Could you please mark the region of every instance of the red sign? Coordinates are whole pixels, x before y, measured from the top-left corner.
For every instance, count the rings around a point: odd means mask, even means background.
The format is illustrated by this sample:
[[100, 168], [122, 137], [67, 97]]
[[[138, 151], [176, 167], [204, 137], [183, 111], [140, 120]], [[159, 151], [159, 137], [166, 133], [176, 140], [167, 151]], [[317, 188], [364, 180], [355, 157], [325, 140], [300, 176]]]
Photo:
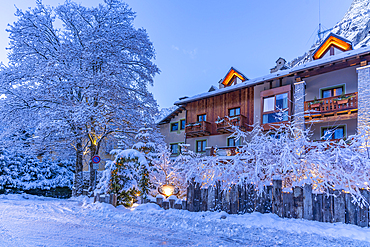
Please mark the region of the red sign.
[[100, 163], [101, 159], [100, 156], [96, 156], [98, 155], [94, 156], [93, 155], [92, 162], [96, 164]]

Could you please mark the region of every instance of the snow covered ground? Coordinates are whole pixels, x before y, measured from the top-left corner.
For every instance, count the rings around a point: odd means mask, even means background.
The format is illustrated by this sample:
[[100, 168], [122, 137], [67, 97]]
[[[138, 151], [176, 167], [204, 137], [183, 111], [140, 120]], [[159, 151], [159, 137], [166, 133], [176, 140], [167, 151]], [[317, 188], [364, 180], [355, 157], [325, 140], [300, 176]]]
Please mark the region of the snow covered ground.
[[120, 206], [116, 208], [110, 205], [102, 203], [92, 203], [91, 199], [84, 197], [66, 200], [24, 195], [0, 195], [0, 246], [161, 246], [303, 246], [370, 246], [370, 229], [350, 225], [322, 223], [304, 220], [282, 219], [270, 214], [263, 215], [258, 213], [243, 215], [228, 215], [223, 212], [219, 213], [205, 212], [194, 213], [180, 210], [163, 210], [154, 204], [139, 205], [128, 210]]

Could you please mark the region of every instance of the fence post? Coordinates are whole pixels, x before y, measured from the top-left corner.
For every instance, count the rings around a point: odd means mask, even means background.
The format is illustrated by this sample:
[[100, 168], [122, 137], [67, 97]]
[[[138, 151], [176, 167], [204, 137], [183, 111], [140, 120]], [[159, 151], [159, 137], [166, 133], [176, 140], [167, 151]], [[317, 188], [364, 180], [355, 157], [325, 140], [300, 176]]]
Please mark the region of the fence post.
[[348, 224], [352, 224], [356, 225], [357, 223], [357, 207], [350, 201], [352, 200], [351, 195], [350, 193], [346, 193], [345, 196], [346, 215], [346, 223]]
[[334, 210], [333, 203], [334, 205], [333, 195], [333, 191], [331, 188], [328, 195], [324, 195], [323, 198], [323, 222], [330, 222], [332, 223], [334, 219], [333, 208]]
[[161, 207], [163, 207], [163, 196], [161, 195], [157, 195], [156, 200], [156, 204], [160, 206]]
[[345, 194], [343, 191], [339, 191], [337, 190], [333, 193], [335, 193], [334, 202], [334, 222], [339, 222], [346, 223], [346, 215], [345, 198]]
[[215, 211], [221, 211], [222, 209], [222, 196], [221, 183], [219, 180], [217, 183], [216, 181], [215, 194]]
[[200, 211], [207, 211], [208, 191], [209, 190], [204, 188], [202, 189], [201, 190], [201, 196], [200, 207]]
[[321, 194], [313, 194], [312, 198], [313, 202], [313, 220], [322, 222], [323, 221], [322, 217], [323, 195]]
[[293, 197], [293, 191], [290, 193], [282, 193], [283, 201], [283, 217], [286, 218], [293, 218], [293, 206], [294, 202]]
[[273, 180], [273, 195], [272, 212], [280, 217], [282, 217], [283, 214], [282, 209], [283, 204], [282, 201], [282, 180], [278, 179], [280, 180]]
[[[362, 227], [368, 227], [369, 225], [369, 215], [368, 217], [369, 212], [368, 207], [367, 205], [363, 205], [362, 207], [359, 207], [359, 214], [358, 221], [358, 225]], [[362, 196], [364, 197], [367, 202], [368, 199], [368, 194], [367, 190], [363, 189], [360, 190]]]
[[215, 196], [216, 190], [215, 186], [209, 186], [208, 189], [207, 207], [208, 212], [209, 211], [213, 211], [211, 212], [215, 211], [215, 206], [216, 200]]
[[303, 218], [308, 220], [312, 220], [313, 218], [313, 207], [312, 202], [313, 204], [312, 197], [312, 185], [310, 184], [305, 184], [303, 188]]
[[255, 185], [251, 184], [249, 184], [246, 186], [246, 190], [245, 207], [245, 212], [247, 213], [251, 213], [255, 211], [256, 203], [256, 194]]
[[239, 208], [238, 213], [240, 214], [244, 214], [246, 210], [245, 204], [246, 196], [246, 190], [245, 185], [239, 185], [238, 188], [239, 205]]
[[187, 191], [187, 198], [186, 203], [187, 201], [187, 207], [186, 207], [188, 211], [193, 212], [194, 210], [194, 184], [195, 183], [191, 182], [188, 184]]
[[117, 207], [117, 194], [113, 194], [112, 205], [115, 207]]
[[293, 190], [294, 209], [294, 218], [301, 219], [303, 218], [303, 189], [300, 187], [294, 187]]
[[230, 212], [230, 188], [227, 188], [222, 191], [222, 211], [224, 211], [228, 213]]
[[239, 210], [239, 200], [237, 187], [236, 185], [232, 185], [232, 187], [230, 189], [230, 213], [233, 214], [237, 214]]
[[169, 208], [173, 209], [175, 204], [175, 199], [171, 198], [169, 200]]
[[194, 207], [194, 212], [198, 212], [200, 211], [201, 197], [201, 190], [200, 185], [199, 183], [195, 183], [194, 194], [194, 200], [193, 205], [194, 205], [193, 209]]

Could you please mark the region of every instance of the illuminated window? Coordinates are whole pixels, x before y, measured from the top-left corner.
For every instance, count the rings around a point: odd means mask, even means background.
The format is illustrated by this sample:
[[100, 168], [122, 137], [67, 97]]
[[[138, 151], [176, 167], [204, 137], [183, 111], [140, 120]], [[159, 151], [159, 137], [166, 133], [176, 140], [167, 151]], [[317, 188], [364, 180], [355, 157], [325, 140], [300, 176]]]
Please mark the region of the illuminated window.
[[206, 147], [206, 140], [198, 140], [200, 141], [196, 141], [196, 152], [205, 152], [206, 150], [205, 151]]
[[173, 123], [171, 123], [170, 127], [171, 131], [177, 131], [179, 128], [179, 123], [177, 122]]
[[203, 115], [198, 115], [197, 118], [198, 122], [206, 121], [206, 114], [201, 114]]
[[239, 116], [240, 114], [240, 107], [237, 108], [229, 109], [229, 115], [230, 117]]

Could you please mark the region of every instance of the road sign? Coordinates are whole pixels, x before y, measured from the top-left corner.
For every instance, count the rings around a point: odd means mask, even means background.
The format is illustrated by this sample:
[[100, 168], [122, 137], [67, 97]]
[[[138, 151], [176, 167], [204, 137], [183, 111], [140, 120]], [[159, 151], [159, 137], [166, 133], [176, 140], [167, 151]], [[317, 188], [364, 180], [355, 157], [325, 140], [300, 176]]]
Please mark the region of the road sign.
[[99, 164], [101, 160], [100, 156], [96, 155], [97, 156], [93, 156], [92, 161], [94, 164]]

